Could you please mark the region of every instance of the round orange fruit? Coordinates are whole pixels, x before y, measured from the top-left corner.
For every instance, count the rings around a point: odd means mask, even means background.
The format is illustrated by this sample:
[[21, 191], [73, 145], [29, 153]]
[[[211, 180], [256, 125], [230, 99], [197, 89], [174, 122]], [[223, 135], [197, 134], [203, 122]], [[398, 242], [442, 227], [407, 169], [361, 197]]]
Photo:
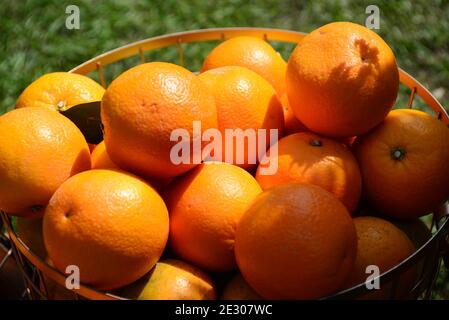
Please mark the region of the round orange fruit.
[[384, 119], [396, 100], [399, 83], [399, 74], [394, 54], [384, 40], [373, 31], [360, 25], [348, 22], [335, 22], [323, 26], [315, 30], [303, 38], [292, 53], [288, 63], [286, 75], [286, 85], [289, 102], [297, 118], [309, 129], [323, 135], [335, 137], [346, 137], [359, 135], [372, 129]]
[[80, 271], [80, 281], [105, 290], [114, 289], [129, 284], [143, 276], [156, 264], [162, 253], [167, 241], [169, 229], [169, 221], [167, 209], [162, 199], [154, 189], [140, 179], [128, 174], [110, 170], [90, 170], [72, 177], [62, 184], [52, 197], [46, 209], [43, 222], [44, 243], [50, 257], [57, 269], [64, 273], [68, 265], [76, 265]]
[[[259, 144], [264, 143], [265, 148], [259, 147], [265, 151], [270, 142], [270, 134], [269, 129], [278, 129], [278, 136], [282, 135], [284, 123], [282, 107], [272, 86], [263, 78], [251, 70], [236, 66], [228, 66], [210, 70], [198, 76], [204, 82], [215, 97], [218, 116], [218, 127], [222, 134], [223, 140], [222, 145], [224, 151], [221, 158], [215, 160], [230, 162], [246, 169], [253, 167], [257, 164]], [[242, 134], [249, 129], [253, 134], [254, 140], [233, 138], [233, 141], [226, 137], [226, 131], [233, 129], [242, 130]], [[266, 129], [266, 141], [259, 140], [258, 129]], [[233, 148], [225, 149], [228, 142]]]
[[[196, 166], [193, 160], [193, 150], [191, 156], [178, 163], [171, 155], [172, 148], [179, 143], [185, 143], [191, 151], [195, 142], [204, 146], [200, 135], [193, 132], [194, 120], [200, 124], [202, 131], [212, 128], [217, 128], [217, 113], [213, 96], [198, 77], [184, 68], [173, 64], [160, 62], [153, 62], [139, 65], [130, 69], [122, 74], [111, 83], [104, 96], [102, 102], [101, 116], [104, 124], [106, 149], [112, 161], [124, 170], [148, 177], [155, 178], [170, 178], [181, 174]], [[185, 141], [179, 141], [171, 136], [177, 130], [189, 135]]]
[[232, 270], [236, 268], [234, 252], [234, 237], [237, 224], [250, 202], [262, 191], [256, 180], [246, 171], [230, 164], [214, 162], [206, 162], [171, 183], [165, 197], [170, 215], [170, 245], [177, 256], [207, 271], [223, 272]]
[[79, 172], [90, 169], [91, 165], [90, 153], [86, 140], [78, 128], [67, 118], [60, 114], [44, 108], [36, 107], [16, 109], [5, 114], [0, 117], [0, 210], [13, 214], [35, 216], [46, 205], [57, 188], [69, 177]]
[[106, 148], [104, 141], [103, 141], [97, 145], [92, 152], [91, 156], [92, 160], [92, 169], [119, 169], [117, 165], [113, 162], [112, 161], [107, 153]]
[[75, 105], [101, 100], [105, 91], [103, 87], [93, 80], [83, 75], [65, 72], [54, 72], [42, 76], [29, 85], [22, 93], [19, 97], [16, 103], [16, 108], [29, 107], [44, 107], [52, 110], [61, 111], [66, 110]]
[[212, 50], [206, 58], [200, 72], [204, 72], [208, 70], [226, 66], [238, 66], [247, 68], [257, 73], [264, 78], [273, 86], [280, 96], [285, 92], [285, 74], [287, 65], [279, 53], [278, 53], [265, 41], [259, 38], [247, 36], [238, 36], [225, 41]]
[[361, 170], [365, 196], [381, 213], [400, 218], [415, 218], [429, 213], [449, 198], [449, 171], [447, 167], [449, 160], [449, 129], [440, 121], [421, 111], [405, 109], [398, 109], [390, 112], [385, 121], [369, 133], [357, 138], [354, 148]]
[[[389, 222], [376, 217], [364, 216], [353, 219], [357, 235], [357, 253], [355, 263], [347, 284], [348, 288], [349, 287], [371, 280], [367, 277], [372, 276], [372, 272], [367, 272], [367, 267], [374, 266], [378, 268], [380, 274], [389, 270], [404, 260], [414, 252], [414, 246], [406, 234]], [[414, 269], [411, 269], [401, 275], [397, 292], [398, 296], [406, 294], [407, 290], [411, 289], [414, 285], [415, 276]], [[379, 289], [374, 289], [367, 295], [363, 297], [364, 299], [389, 298], [394, 298], [394, 296], [388, 296], [392, 289], [391, 283], [383, 283], [380, 278]]]
[[265, 299], [310, 299], [325, 296], [334, 292], [343, 286], [351, 271], [355, 260], [357, 245], [355, 229], [351, 217], [343, 204], [330, 193], [318, 186], [305, 184], [285, 184], [273, 188], [260, 194], [252, 203], [241, 219], [237, 227], [235, 242], [236, 259], [241, 273], [250, 286]]
[[153, 269], [146, 275], [134, 283], [124, 288], [122, 292], [124, 297], [140, 300], [216, 300], [216, 290], [212, 281], [208, 275], [199, 269], [182, 261], [173, 259], [160, 260]]
[[[317, 185], [334, 194], [346, 207], [351, 214], [357, 207], [361, 192], [361, 174], [356, 160], [351, 152], [344, 144], [331, 139], [322, 137], [309, 132], [301, 132], [284, 137], [275, 145], [271, 148], [267, 161], [260, 165], [256, 173], [256, 178], [263, 190], [266, 190], [278, 185], [288, 183], [308, 183]], [[262, 166], [268, 165], [268, 161], [277, 161], [277, 170], [274, 174], [264, 175], [261, 170]], [[277, 148], [277, 156], [272, 156], [273, 148]]]

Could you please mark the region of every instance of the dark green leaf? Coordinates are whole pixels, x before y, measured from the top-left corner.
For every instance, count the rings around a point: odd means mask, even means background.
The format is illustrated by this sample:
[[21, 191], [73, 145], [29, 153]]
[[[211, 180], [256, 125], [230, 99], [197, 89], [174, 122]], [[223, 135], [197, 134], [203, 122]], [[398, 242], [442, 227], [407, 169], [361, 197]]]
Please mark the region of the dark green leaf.
[[72, 121], [81, 131], [85, 137], [88, 143], [95, 144], [100, 143], [103, 139], [103, 133], [100, 112], [101, 105], [101, 101], [97, 101], [93, 102], [76, 105], [64, 111], [61, 111], [61, 113]]

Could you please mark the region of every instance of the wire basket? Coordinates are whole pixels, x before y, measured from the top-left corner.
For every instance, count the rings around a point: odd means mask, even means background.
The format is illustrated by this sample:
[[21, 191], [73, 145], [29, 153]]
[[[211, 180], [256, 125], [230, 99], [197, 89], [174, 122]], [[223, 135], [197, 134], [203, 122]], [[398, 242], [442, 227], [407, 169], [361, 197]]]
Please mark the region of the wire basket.
[[[176, 33], [147, 39], [126, 45], [98, 56], [74, 68], [70, 72], [86, 75], [93, 74], [98, 77], [103, 87], [107, 86], [105, 71], [107, 66], [131, 57], [138, 57], [140, 63], [146, 62], [145, 53], [154, 50], [176, 46], [178, 52], [179, 64], [184, 66], [185, 46], [190, 43], [223, 40], [242, 35], [258, 37], [267, 41], [271, 41], [296, 44], [304, 37], [304, 33], [286, 30], [257, 28], [221, 28], [199, 30]], [[449, 266], [448, 252], [449, 228], [449, 206], [447, 202], [432, 214], [432, 220], [430, 228], [432, 235], [424, 244], [409, 257], [396, 266], [381, 275], [379, 279], [382, 284], [388, 284], [384, 293], [383, 298], [398, 298], [401, 280], [405, 277], [406, 272], [412, 268], [418, 269], [416, 280], [406, 293], [401, 292], [400, 298], [415, 299], [430, 299], [442, 260]], [[7, 214], [0, 212], [4, 226], [4, 232], [0, 234], [0, 238], [6, 239], [11, 244], [9, 253], [13, 255], [20, 269], [26, 288], [23, 297], [27, 299], [55, 299], [59, 298], [78, 299], [101, 299], [114, 300], [123, 298], [112, 293], [101, 292], [83, 284], [79, 289], [71, 291], [65, 288], [65, 275], [46, 263], [44, 259], [36, 255], [20, 238], [14, 230], [11, 218]], [[434, 112], [435, 117], [447, 125], [449, 124], [449, 116], [442, 106], [425, 87], [400, 68], [400, 83], [410, 90], [407, 107], [411, 108], [415, 97], [419, 96], [428, 108]], [[362, 298], [370, 293], [364, 283], [342, 291], [323, 299], [352, 299]], [[57, 297], [49, 291], [56, 286], [61, 294]], [[3, 266], [0, 262], [0, 271]]]

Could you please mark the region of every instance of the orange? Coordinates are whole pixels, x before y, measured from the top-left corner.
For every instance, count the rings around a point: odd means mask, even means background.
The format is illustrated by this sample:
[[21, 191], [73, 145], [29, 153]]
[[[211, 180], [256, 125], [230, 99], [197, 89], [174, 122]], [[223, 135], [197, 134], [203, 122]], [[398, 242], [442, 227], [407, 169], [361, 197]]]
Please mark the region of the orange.
[[290, 135], [281, 139], [274, 148], [278, 148], [278, 154], [276, 158], [268, 156], [269, 161], [277, 161], [278, 169], [273, 175], [265, 175], [261, 174], [261, 169], [265, 164], [259, 166], [256, 174], [256, 178], [264, 191], [277, 185], [294, 182], [301, 183], [308, 183], [320, 186], [335, 195], [346, 207], [351, 214], [355, 210], [359, 200], [361, 192], [361, 175], [357, 162], [349, 149], [342, 143], [307, 132], [303, 132]]
[[67, 265], [75, 265], [79, 267], [81, 281], [100, 289], [114, 289], [131, 283], [141, 277], [153, 267], [160, 257], [166, 244], [169, 230], [168, 212], [162, 199], [154, 189], [139, 179], [129, 174], [108, 170], [90, 170], [72, 177], [62, 184], [53, 196], [45, 212], [43, 223], [43, 233], [45, 246], [51, 259], [58, 270], [65, 272]]
[[240, 273], [236, 274], [226, 285], [223, 291], [221, 296], [221, 300], [260, 300], [262, 299], [248, 284], [244, 279]]
[[318, 186], [303, 184], [285, 184], [273, 188], [260, 194], [252, 203], [238, 223], [235, 240], [235, 250], [237, 262], [242, 275], [251, 287], [265, 299], [310, 299], [325, 296], [338, 290], [345, 282], [354, 264], [357, 244], [355, 229], [351, 218], [345, 207], [330, 193]]
[[[218, 115], [218, 127], [222, 133], [224, 149], [229, 140], [225, 138], [226, 136], [226, 129], [240, 129], [244, 131], [248, 129], [253, 130], [255, 144], [259, 149], [258, 129], [277, 129], [280, 137], [282, 134], [284, 123], [282, 107], [276, 93], [270, 84], [263, 78], [251, 70], [242, 67], [234, 66], [228, 66], [210, 70], [204, 73], [200, 74], [199, 78], [206, 84], [210, 91], [214, 93]], [[215, 159], [225, 161], [227, 156], [231, 161], [227, 161], [247, 169], [255, 166], [258, 154], [255, 147], [251, 148], [250, 139], [246, 139], [242, 142], [237, 139], [231, 140], [233, 148], [233, 158], [229, 153], [223, 154], [223, 158]], [[265, 145], [269, 147], [269, 139], [270, 135], [267, 131]], [[242, 161], [237, 157], [242, 155]]]
[[63, 111], [68, 109], [73, 106], [84, 103], [101, 100], [105, 91], [103, 87], [93, 80], [83, 75], [76, 74], [65, 72], [55, 72], [46, 74], [42, 76], [30, 84], [22, 93], [19, 97], [16, 103], [16, 108], [29, 107], [44, 107], [52, 110]]
[[264, 78], [273, 86], [280, 96], [285, 92], [285, 74], [287, 65], [279, 53], [278, 53], [265, 41], [256, 37], [244, 36], [238, 36], [225, 41], [212, 50], [206, 58], [200, 72], [204, 72], [208, 70], [226, 66], [238, 66], [247, 68], [257, 73]]
[[335, 137], [348, 137], [365, 133], [373, 128], [383, 120], [395, 102], [397, 95], [399, 83], [399, 74], [394, 54], [387, 44], [374, 32], [360, 25], [347, 22], [334, 22], [316, 29], [300, 41], [289, 59], [286, 74], [286, 85], [289, 102], [297, 118], [309, 129], [323, 135]]
[[199, 269], [179, 260], [169, 259], [159, 261], [153, 269], [149, 273], [139, 280], [123, 289], [122, 294], [124, 297], [141, 300], [216, 300], [216, 290], [212, 281], [208, 275]]
[[166, 201], [170, 214], [170, 241], [171, 247], [177, 256], [196, 265], [205, 270], [220, 272], [229, 271], [236, 268], [234, 252], [234, 237], [237, 224], [250, 202], [261, 192], [261, 188], [253, 177], [243, 169], [226, 163], [209, 162], [202, 164], [184, 176], [177, 179], [167, 188]]
[[92, 158], [92, 169], [119, 169], [117, 165], [114, 164], [107, 153], [106, 148], [104, 141], [103, 141], [97, 145], [92, 152], [91, 156]]
[[213, 96], [202, 82], [191, 72], [179, 66], [173, 64], [160, 62], [153, 62], [140, 65], [132, 68], [122, 74], [111, 83], [106, 92], [102, 101], [102, 120], [104, 124], [106, 148], [111, 160], [124, 170], [148, 177], [157, 178], [170, 178], [186, 172], [197, 165], [191, 161], [178, 164], [173, 162], [170, 156], [171, 150], [179, 141], [171, 141], [171, 135], [174, 130], [181, 130], [189, 136], [187, 141], [188, 147], [192, 150], [195, 141], [203, 145], [200, 136], [193, 136], [193, 121], [200, 121], [202, 131], [217, 127], [217, 115]]
[[90, 169], [90, 152], [86, 141], [79, 129], [68, 119], [60, 114], [44, 108], [30, 107], [31, 108], [16, 109], [5, 114], [0, 117], [0, 210], [17, 215], [36, 215], [47, 203], [58, 187], [69, 177], [79, 172]]
[[385, 121], [365, 136], [358, 137], [354, 146], [356, 156], [358, 160], [362, 174], [364, 193], [373, 206], [377, 207], [379, 212], [400, 218], [415, 218], [429, 213], [449, 198], [449, 171], [447, 167], [449, 160], [449, 130], [443, 123], [421, 111], [398, 109], [390, 112]]
[[283, 107], [284, 117], [284, 135], [288, 135], [299, 132], [309, 131], [296, 117], [288, 101], [288, 98], [286, 94], [283, 94], [280, 99], [280, 101]]
[[[389, 222], [376, 217], [364, 216], [353, 219], [357, 234], [357, 253], [354, 267], [348, 280], [347, 285], [349, 287], [365, 282], [369, 276], [373, 276], [372, 272], [366, 272], [368, 266], [378, 266], [380, 274], [387, 271], [401, 262], [414, 252], [414, 246], [406, 234]], [[399, 285], [397, 293], [402, 295], [414, 286], [414, 270], [410, 268], [410, 271], [403, 273], [399, 280]], [[362, 298], [392, 298], [395, 296], [389, 296], [392, 289], [391, 283], [383, 283], [380, 278], [380, 290], [374, 290]]]
[[[106, 150], [106, 147], [104, 141], [100, 142], [91, 153], [92, 163], [92, 169], [103, 169], [118, 170], [122, 171], [110, 158]], [[160, 180], [152, 179], [146, 179], [146, 182], [150, 184], [153, 187], [159, 192], [163, 191], [170, 181], [170, 179], [164, 179]]]

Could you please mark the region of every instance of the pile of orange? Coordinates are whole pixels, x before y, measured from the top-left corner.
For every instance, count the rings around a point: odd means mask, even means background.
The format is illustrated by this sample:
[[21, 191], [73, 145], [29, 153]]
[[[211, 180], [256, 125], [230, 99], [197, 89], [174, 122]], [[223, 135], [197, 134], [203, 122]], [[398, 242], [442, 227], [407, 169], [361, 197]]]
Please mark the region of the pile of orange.
[[[389, 270], [415, 252], [415, 239], [387, 220], [392, 218], [413, 221], [432, 212], [449, 198], [449, 129], [437, 119], [421, 111], [403, 109], [391, 110], [396, 101], [399, 83], [398, 69], [392, 49], [374, 32], [354, 23], [338, 22], [319, 27], [300, 41], [287, 62], [264, 40], [252, 37], [237, 37], [224, 41], [207, 56], [199, 75], [180, 66], [163, 62], [145, 63], [130, 69], [117, 77], [105, 90], [86, 76], [60, 72], [46, 75], [33, 82], [20, 96], [15, 109], [0, 117], [0, 210], [19, 217], [17, 232], [30, 249], [64, 274], [68, 266], [78, 266], [81, 283], [133, 299], [308, 299], [324, 297], [363, 282], [368, 278], [367, 267], [375, 265], [382, 272]], [[82, 132], [60, 112], [81, 103], [100, 100], [105, 139], [91, 152]], [[277, 132], [278, 142], [261, 135], [254, 139], [259, 157], [253, 158], [250, 139], [226, 141], [228, 130], [247, 132]], [[410, 270], [402, 286], [404, 298], [416, 279], [416, 270]], [[386, 283], [379, 294], [364, 297], [388, 297]], [[219, 146], [211, 152], [210, 141]], [[271, 166], [276, 169], [268, 174], [265, 169]], [[241, 149], [240, 160], [234, 153]]]

